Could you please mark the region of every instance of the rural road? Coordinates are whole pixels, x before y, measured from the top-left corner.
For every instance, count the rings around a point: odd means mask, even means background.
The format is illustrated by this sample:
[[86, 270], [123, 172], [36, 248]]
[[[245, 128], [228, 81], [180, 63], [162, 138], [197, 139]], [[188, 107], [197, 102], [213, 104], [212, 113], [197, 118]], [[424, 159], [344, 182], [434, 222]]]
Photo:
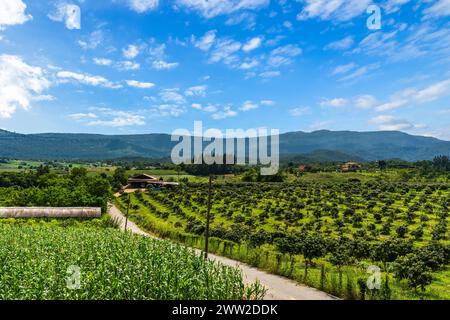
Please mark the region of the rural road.
[[[335, 300], [336, 298], [329, 295], [316, 289], [301, 285], [293, 281], [286, 278], [268, 273], [249, 266], [243, 263], [230, 259], [210, 254], [208, 259], [216, 261], [228, 266], [241, 268], [246, 283], [252, 283], [257, 280], [268, 289], [265, 300]], [[112, 218], [116, 220], [121, 230], [125, 230], [126, 218], [116, 206], [110, 204], [109, 209], [109, 213]], [[133, 233], [154, 238], [155, 237], [141, 230], [137, 225], [128, 220], [127, 229]], [[201, 251], [196, 249], [195, 251], [200, 255]]]

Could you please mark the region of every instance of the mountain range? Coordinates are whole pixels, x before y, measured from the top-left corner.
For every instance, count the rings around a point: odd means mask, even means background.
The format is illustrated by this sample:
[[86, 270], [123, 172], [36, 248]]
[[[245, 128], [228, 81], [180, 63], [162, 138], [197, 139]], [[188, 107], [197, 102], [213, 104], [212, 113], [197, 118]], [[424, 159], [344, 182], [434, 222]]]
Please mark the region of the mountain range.
[[[280, 135], [280, 154], [283, 159], [292, 159], [306, 162], [349, 161], [369, 161], [387, 159], [400, 159], [408, 161], [428, 160], [438, 155], [450, 155], [450, 141], [445, 141], [430, 137], [416, 136], [396, 131], [359, 132], [349, 131], [335, 131], [322, 130], [309, 133], [305, 132], [288, 132]], [[33, 134], [23, 134], [0, 130], [0, 158], [36, 160], [106, 160], [130, 157], [153, 158], [153, 159], [170, 157], [171, 150], [176, 143], [171, 141], [171, 136], [167, 134], [111, 135], [89, 134], [53, 133]]]

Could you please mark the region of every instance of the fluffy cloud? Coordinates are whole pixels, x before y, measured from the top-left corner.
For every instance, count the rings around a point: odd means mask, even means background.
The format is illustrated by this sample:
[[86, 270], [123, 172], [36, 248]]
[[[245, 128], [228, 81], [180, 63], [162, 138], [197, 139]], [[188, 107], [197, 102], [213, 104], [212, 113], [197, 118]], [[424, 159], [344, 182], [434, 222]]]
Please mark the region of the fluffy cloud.
[[266, 71], [261, 73], [260, 72], [259, 76], [264, 79], [268, 79], [278, 77], [282, 74], [281, 73], [280, 71]]
[[406, 120], [400, 119], [395, 118], [394, 116], [386, 115], [381, 115], [379, 116], [374, 118], [369, 121], [369, 123], [373, 124], [378, 126], [379, 130], [392, 131], [408, 130], [417, 127], [417, 126]]
[[166, 48], [166, 44], [158, 44], [155, 39], [151, 39], [151, 46], [149, 49], [149, 51], [151, 67], [156, 70], [168, 70], [173, 69], [179, 66], [179, 62], [167, 62]]
[[94, 49], [98, 47], [102, 42], [104, 37], [102, 32], [101, 30], [97, 30], [97, 31], [92, 32], [89, 36], [85, 37], [81, 40], [78, 41], [78, 43], [82, 48], [86, 50], [89, 49]]
[[122, 61], [117, 64], [117, 68], [120, 70], [124, 70], [128, 71], [133, 70], [139, 70], [140, 68], [140, 64], [132, 61]]
[[63, 3], [57, 5], [55, 12], [49, 14], [48, 16], [51, 20], [55, 21], [64, 22], [67, 29], [73, 30], [74, 29], [81, 29], [81, 11], [78, 5]]
[[271, 51], [268, 61], [269, 66], [274, 67], [279, 67], [284, 65], [288, 65], [294, 62], [293, 58], [298, 56], [302, 54], [302, 49], [295, 45], [290, 44], [285, 46], [279, 47]]
[[139, 48], [135, 45], [128, 45], [127, 47], [122, 50], [123, 54], [123, 55], [125, 58], [130, 60], [136, 58], [139, 54]]
[[423, 14], [424, 13], [425, 17], [429, 18], [449, 16], [450, 14], [450, 0], [438, 0], [430, 7], [424, 10]]
[[101, 58], [94, 58], [93, 60], [95, 64], [102, 66], [108, 66], [112, 65], [113, 61], [109, 59]]
[[2, 0], [0, 3], [0, 29], [5, 26], [10, 26], [15, 25], [22, 24], [33, 18], [33, 17], [25, 12], [27, 7], [25, 3], [21, 0]]
[[67, 117], [73, 120], [79, 121], [89, 119], [96, 119], [97, 117], [97, 115], [91, 112], [89, 113], [79, 113], [71, 114]]
[[206, 96], [207, 85], [202, 85], [200, 86], [194, 86], [189, 88], [185, 91], [185, 95], [189, 97], [195, 96], [204, 97]]
[[235, 63], [239, 61], [239, 57], [235, 54], [240, 50], [242, 46], [240, 42], [235, 41], [231, 39], [219, 39], [216, 44], [211, 54], [209, 61], [211, 63], [216, 63], [221, 61], [226, 64], [230, 64]]
[[327, 45], [324, 49], [327, 50], [346, 50], [352, 47], [354, 41], [352, 36], [348, 36], [342, 39], [331, 43]]
[[252, 110], [260, 108], [258, 107], [260, 106], [256, 103], [251, 102], [253, 101], [245, 101], [241, 107], [240, 110], [246, 112]]
[[143, 13], [157, 8], [159, 4], [159, 0], [128, 0], [129, 7], [133, 10], [139, 13]]
[[152, 68], [158, 70], [168, 70], [173, 69], [179, 66], [179, 63], [177, 62], [167, 62], [163, 60], [156, 60], [152, 62]]
[[164, 101], [166, 103], [170, 103], [181, 104], [186, 102], [185, 98], [179, 93], [179, 89], [177, 88], [173, 88], [175, 89], [165, 89], [160, 92], [159, 95], [162, 101]]
[[186, 112], [186, 108], [177, 104], [162, 104], [153, 109], [153, 111], [156, 111], [159, 116], [164, 117], [178, 117], [185, 113]]
[[105, 112], [102, 116], [103, 119], [95, 120], [87, 122], [86, 125], [91, 126], [117, 127], [135, 126], [138, 125], [138, 126], [145, 125], [145, 117], [126, 111], [121, 111], [111, 110]]
[[236, 111], [232, 110], [230, 106], [226, 106], [223, 110], [213, 114], [212, 117], [215, 120], [222, 120], [228, 118], [234, 117], [238, 115], [238, 114]]
[[389, 101], [381, 105], [377, 106], [376, 110], [380, 112], [397, 108], [410, 104], [420, 104], [434, 101], [439, 99], [445, 96], [450, 94], [450, 79], [448, 79], [443, 81], [432, 84], [427, 87], [420, 90], [415, 88], [411, 88], [405, 89], [396, 93], [392, 95]]
[[0, 55], [0, 118], [10, 118], [15, 112], [18, 107], [20, 107], [26, 110], [30, 108], [30, 103], [34, 98], [38, 97], [40, 93], [49, 88], [51, 84], [45, 77], [42, 69], [38, 67], [34, 67], [27, 64], [19, 57], [10, 55]]
[[113, 89], [117, 89], [122, 87], [121, 85], [112, 83], [112, 82], [101, 76], [95, 76], [87, 74], [83, 74], [69, 71], [60, 71], [56, 74], [58, 78], [62, 80], [59, 81], [63, 83], [70, 81], [74, 81], [83, 84], [92, 86], [109, 88]]
[[354, 107], [360, 109], [369, 109], [373, 108], [377, 105], [378, 101], [375, 97], [371, 95], [365, 94], [366, 95], [361, 95], [348, 99], [344, 98], [322, 99], [319, 105], [323, 108], [327, 108], [331, 107], [333, 108], [350, 107]]
[[324, 108], [331, 107], [337, 108], [342, 107], [349, 105], [349, 101], [347, 99], [339, 98], [335, 98], [331, 99], [323, 99], [320, 103], [319, 105]]
[[141, 89], [149, 89], [154, 87], [155, 85], [154, 83], [144, 82], [142, 82], [134, 80], [127, 80], [126, 82], [128, 86]]
[[229, 14], [234, 13], [241, 10], [253, 10], [265, 7], [269, 5], [270, 0], [176, 0], [176, 3], [178, 6], [187, 8], [187, 9], [199, 12], [203, 17], [208, 18], [212, 18], [221, 15]]
[[289, 114], [294, 117], [299, 117], [307, 114], [310, 113], [310, 108], [308, 107], [297, 107], [299, 108], [294, 108], [289, 110]]
[[194, 46], [202, 50], [203, 51], [208, 51], [212, 46], [215, 43], [217, 30], [212, 30], [207, 32], [204, 36], [197, 40], [194, 36], [192, 39]]
[[372, 2], [372, 0], [332, 0], [334, 1], [326, 0], [300, 0], [304, 5], [303, 10], [298, 14], [297, 18], [300, 20], [305, 20], [313, 18], [317, 18], [323, 20], [332, 20], [347, 21], [364, 13]]
[[242, 47], [242, 49], [243, 51], [248, 52], [252, 51], [260, 47], [262, 43], [262, 38], [260, 37], [255, 37], [251, 39]]

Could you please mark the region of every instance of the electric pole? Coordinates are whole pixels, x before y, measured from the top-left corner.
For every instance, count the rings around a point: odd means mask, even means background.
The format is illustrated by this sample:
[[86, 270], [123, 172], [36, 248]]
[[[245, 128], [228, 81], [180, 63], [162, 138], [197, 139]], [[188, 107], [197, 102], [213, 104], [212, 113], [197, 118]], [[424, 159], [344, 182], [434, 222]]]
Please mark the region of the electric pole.
[[208, 257], [209, 243], [209, 239], [210, 219], [211, 209], [212, 203], [211, 205], [212, 197], [212, 183], [213, 177], [210, 173], [209, 179], [208, 196], [207, 216], [206, 219], [205, 241], [205, 259], [209, 258]]
[[127, 230], [128, 220], [129, 214], [130, 204], [131, 200], [130, 193], [128, 193], [128, 200], [127, 211], [126, 216], [125, 229], [125, 233]]

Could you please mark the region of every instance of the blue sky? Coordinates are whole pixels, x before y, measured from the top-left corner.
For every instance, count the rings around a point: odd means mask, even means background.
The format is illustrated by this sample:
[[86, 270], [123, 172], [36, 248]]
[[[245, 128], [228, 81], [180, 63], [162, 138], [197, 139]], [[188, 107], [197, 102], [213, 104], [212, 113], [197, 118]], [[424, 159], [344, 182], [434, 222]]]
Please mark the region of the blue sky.
[[[94, 0], [43, 1], [39, 0], [0, 0], [0, 128], [24, 133], [47, 132], [74, 132], [124, 134], [162, 132], [169, 133], [178, 128], [193, 129], [193, 121], [202, 120], [205, 127], [224, 129], [265, 127], [282, 131], [347, 130], [367, 131], [380, 130], [398, 130], [450, 140], [450, 0], [331, 0]], [[366, 11], [374, 3], [381, 11], [381, 29], [368, 28], [367, 21], [372, 15]]]

